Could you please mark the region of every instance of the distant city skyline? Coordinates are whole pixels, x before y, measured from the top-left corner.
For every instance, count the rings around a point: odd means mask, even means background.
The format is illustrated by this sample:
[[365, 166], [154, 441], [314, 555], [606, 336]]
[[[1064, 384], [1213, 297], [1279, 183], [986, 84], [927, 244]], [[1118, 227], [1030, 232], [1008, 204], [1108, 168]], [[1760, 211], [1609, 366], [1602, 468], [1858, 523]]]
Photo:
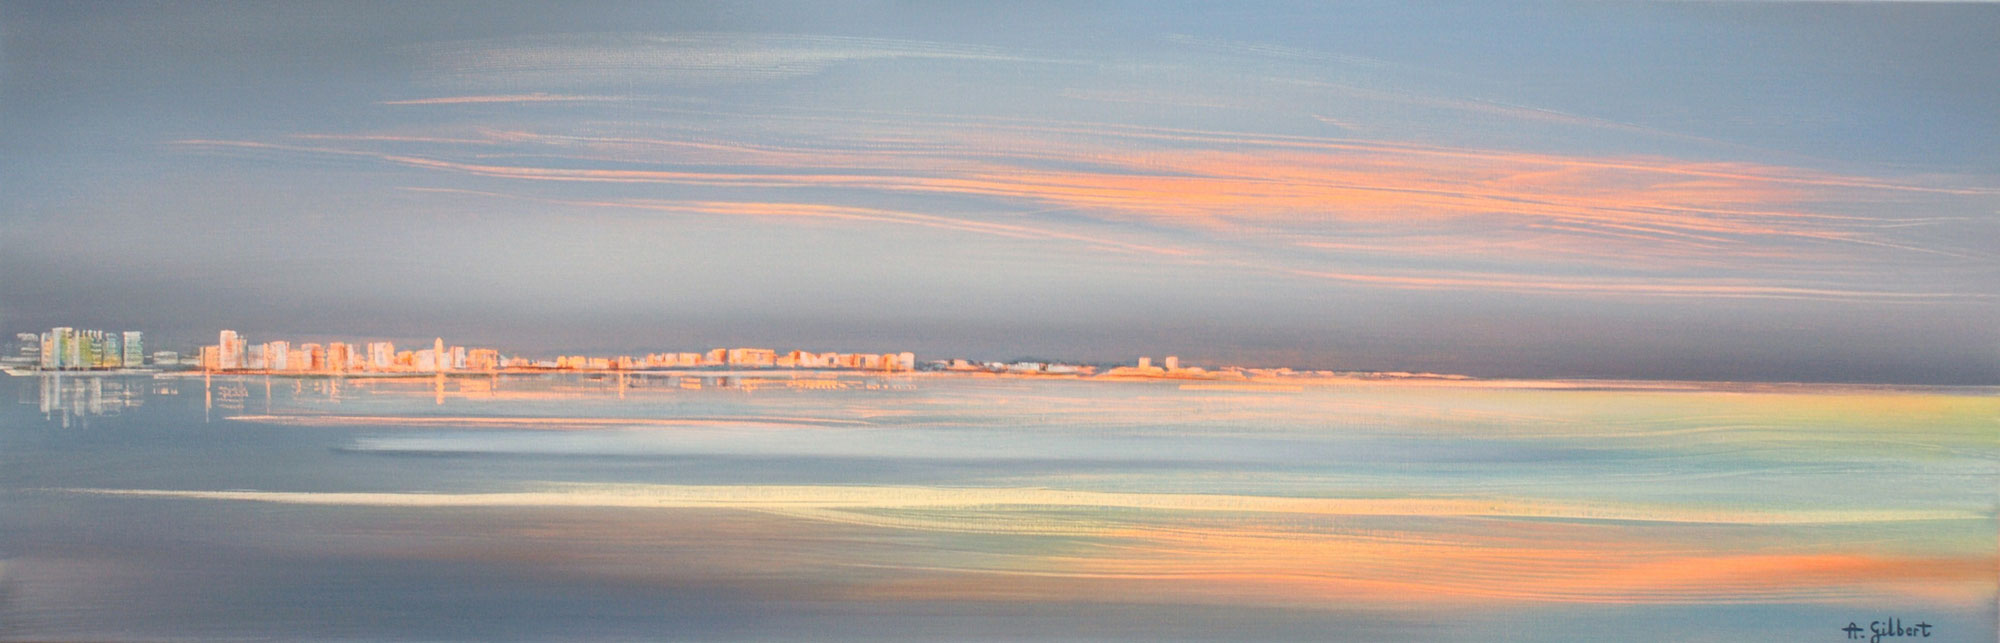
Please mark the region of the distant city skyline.
[[906, 351], [880, 354], [794, 350], [786, 351], [749, 347], [715, 348], [697, 352], [651, 352], [641, 355], [587, 355], [570, 352], [552, 357], [510, 353], [491, 347], [449, 344], [441, 337], [434, 337], [426, 347], [400, 351], [394, 342], [375, 340], [361, 341], [293, 342], [287, 338], [256, 342], [233, 330], [218, 330], [216, 343], [200, 346], [197, 363], [205, 371], [299, 372], [304, 373], [428, 373], [497, 371], [510, 369], [621, 370], [716, 367], [839, 369], [907, 371], [917, 368], [914, 353]]
[[[551, 371], [670, 371], [678, 369], [805, 369], [897, 373], [925, 370], [1029, 375], [1102, 376], [1114, 378], [1235, 379], [1275, 376], [1343, 376], [1332, 370], [1296, 370], [1286, 365], [1212, 364], [1206, 367], [1183, 362], [1178, 355], [1162, 355], [1157, 365], [1145, 354], [1119, 363], [1092, 363], [1073, 360], [1019, 358], [1010, 360], [972, 359], [959, 354], [920, 361], [913, 351], [867, 353], [750, 347], [721, 347], [692, 352], [669, 350], [626, 355], [562, 352], [554, 357], [447, 343], [442, 337], [434, 337], [427, 348], [400, 350], [395, 342], [379, 340], [309, 342], [278, 338], [259, 341], [230, 329], [218, 330], [215, 343], [198, 345], [186, 354], [171, 350], [145, 354], [140, 330], [115, 333], [56, 327], [45, 333], [16, 333], [17, 356], [0, 356], [0, 364], [19, 369], [15, 374], [86, 375], [101, 371], [126, 372], [130, 369], [199, 370], [205, 373], [287, 375], [396, 375], [462, 373], [529, 373]], [[1376, 372], [1370, 376], [1463, 379], [1459, 374]]]
[[193, 348], [219, 328], [318, 344], [344, 337], [511, 347], [530, 354], [621, 354], [668, 346], [831, 346], [860, 352], [1125, 363], [1136, 355], [1176, 354], [1191, 362], [1526, 377], [2000, 384], [2000, 66], [2000, 5], [1936, 3], [1312, 3], [1206, 7], [1127, 3], [1044, 6], [584, 3], [273, 4], [8, 2], [0, 15], [0, 329], [41, 332], [53, 327], [143, 329], [148, 348]]

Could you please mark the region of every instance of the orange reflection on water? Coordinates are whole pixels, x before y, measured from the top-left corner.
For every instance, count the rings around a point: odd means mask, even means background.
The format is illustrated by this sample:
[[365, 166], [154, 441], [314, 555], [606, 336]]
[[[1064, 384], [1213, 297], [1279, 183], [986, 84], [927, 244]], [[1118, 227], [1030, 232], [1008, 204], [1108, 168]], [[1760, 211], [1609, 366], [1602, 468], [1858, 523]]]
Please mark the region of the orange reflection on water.
[[649, 418], [439, 416], [341, 415], [239, 415], [227, 418], [238, 421], [297, 426], [420, 426], [429, 427], [582, 430], [630, 427], [680, 427], [713, 426], [733, 427], [756, 426], [776, 428], [811, 428], [828, 425], [867, 425], [864, 421], [829, 418], [783, 416], [733, 416], [725, 418]]
[[[1439, 539], [1408, 533], [1328, 535], [1253, 529], [1135, 530], [1112, 534], [1107, 545], [1038, 559], [1033, 565], [1004, 569], [954, 568], [885, 582], [868, 588], [869, 596], [908, 599], [1113, 601], [1227, 603], [1268, 605], [1409, 607], [1444, 604], [1470, 607], [1525, 602], [1624, 604], [1773, 603], [1870, 603], [1897, 596], [1965, 606], [1990, 600], [1995, 556], [1906, 555], [1857, 551], [1818, 553], [1758, 553], [1700, 544], [1620, 540], [1612, 535], [1639, 536], [1623, 526], [1570, 527], [1601, 532], [1597, 538], [1482, 539], [1472, 535]], [[1506, 533], [1518, 525], [1495, 523], [1494, 532]]]
[[1617, 604], [1758, 603], [1867, 603], [1895, 596], [1964, 606], [1991, 599], [1993, 552], [1968, 553], [1961, 543], [1898, 543], [1902, 550], [1839, 538], [1817, 541], [1791, 525], [1845, 523], [1848, 529], [1921, 521], [1943, 531], [1991, 521], [1974, 512], [1756, 511], [1535, 500], [1367, 499], [1096, 492], [1027, 488], [956, 488], [805, 485], [626, 485], [562, 484], [536, 490], [493, 493], [344, 493], [75, 489], [93, 495], [402, 509], [475, 508], [545, 511], [583, 509], [664, 511], [662, 521], [691, 509], [757, 512], [805, 530], [822, 529], [849, 535], [854, 555], [839, 564], [872, 570], [852, 583], [854, 597], [941, 600], [1152, 601], [1284, 605], [1343, 603], [1385, 606], [1543, 602]]

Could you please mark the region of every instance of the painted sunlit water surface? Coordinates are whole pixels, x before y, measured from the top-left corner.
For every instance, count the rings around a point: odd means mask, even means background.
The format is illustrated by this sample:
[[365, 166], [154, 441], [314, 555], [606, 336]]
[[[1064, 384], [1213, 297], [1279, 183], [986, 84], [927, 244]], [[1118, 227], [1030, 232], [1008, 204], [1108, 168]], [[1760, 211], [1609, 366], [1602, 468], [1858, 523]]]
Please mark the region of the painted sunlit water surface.
[[960, 640], [1046, 638], [1105, 640], [1845, 640], [1890, 623], [1941, 641], [1987, 641], [1996, 630], [1996, 482], [2000, 482], [2000, 400], [1994, 389], [1666, 383], [1316, 380], [1290, 387], [920, 374], [686, 374], [367, 378], [231, 376], [9, 377], [0, 449], [0, 639], [631, 640]]

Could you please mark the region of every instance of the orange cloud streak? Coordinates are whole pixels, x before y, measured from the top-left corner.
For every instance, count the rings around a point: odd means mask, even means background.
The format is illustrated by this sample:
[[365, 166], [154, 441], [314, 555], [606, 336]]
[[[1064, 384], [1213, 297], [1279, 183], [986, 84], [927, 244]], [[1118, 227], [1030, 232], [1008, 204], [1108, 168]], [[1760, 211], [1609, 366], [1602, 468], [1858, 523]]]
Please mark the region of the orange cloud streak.
[[[512, 132], [495, 134], [504, 141], [623, 150], [626, 161], [717, 163], [767, 168], [771, 171], [740, 172], [538, 167], [465, 162], [423, 156], [336, 150], [415, 167], [527, 180], [652, 183], [779, 188], [829, 187], [1012, 199], [1131, 218], [1198, 224], [1221, 229], [1249, 225], [1308, 231], [1334, 221], [1374, 223], [1420, 219], [1509, 218], [1578, 233], [1648, 238], [1655, 242], [1730, 244], [1748, 237], [1788, 237], [1834, 242], [1883, 243], [1865, 236], [1880, 220], [1762, 207], [1805, 197], [1777, 167], [1759, 172], [1711, 170], [1724, 164], [1623, 163], [1519, 153], [1455, 153], [1380, 145], [1337, 145], [1319, 152], [1178, 150], [1144, 153], [1115, 150], [1076, 152], [1029, 139], [998, 146], [1003, 163], [969, 161], [994, 154], [964, 147], [944, 151], [958, 162], [940, 162], [935, 152], [912, 159], [909, 150], [784, 151], [746, 146], [644, 139], [559, 137]], [[1019, 162], [1087, 162], [1105, 169], [1035, 169]], [[1845, 181], [1842, 186], [1881, 188], [1879, 183]], [[855, 168], [871, 172], [825, 172], [826, 167]], [[632, 145], [651, 151], [633, 156]]]
[[564, 95], [536, 92], [537, 93], [501, 95], [473, 95], [385, 101], [378, 102], [379, 105], [440, 105], [539, 102], [562, 102], [611, 101], [622, 100], [618, 97], [608, 96], [580, 95]]
[[[1583, 261], [1626, 269], [1712, 267], [1786, 270], [1786, 266], [1839, 264], [1856, 277], [1902, 252], [1963, 261], [1982, 252], [1901, 240], [1897, 230], [1949, 220], [1877, 218], [1813, 211], [1796, 204], [1897, 192], [1988, 194], [1987, 190], [1931, 188], [1754, 164], [1586, 157], [1179, 129], [986, 121], [975, 128], [953, 126], [921, 136], [862, 131], [815, 148], [743, 143], [698, 133], [685, 137], [596, 137], [481, 130], [490, 145], [526, 146], [536, 158], [626, 165], [620, 168], [509, 164], [425, 154], [283, 145], [246, 141], [180, 141], [185, 144], [369, 157], [397, 165], [466, 175], [530, 181], [631, 183], [781, 190], [810, 189], [865, 194], [906, 193], [960, 199], [957, 212], [1051, 210], [1202, 232], [1211, 239], [1326, 250], [1438, 256], [1440, 250], [1477, 249], [1474, 259], [1530, 265]], [[1203, 263], [1381, 287], [1432, 289], [1492, 289], [1520, 292], [1924, 301], [1958, 299], [1962, 293], [1689, 279], [1575, 279], [1502, 274], [1365, 272], [1277, 260], [1231, 261], [1203, 248], [1169, 246], [960, 214], [930, 214], [818, 202], [759, 199], [755, 201], [551, 200], [574, 205], [742, 216], [778, 216], [911, 225], [1009, 238], [1062, 240], [1101, 249], [1174, 257], [1210, 255]], [[417, 141], [399, 136], [348, 139], [356, 143]]]

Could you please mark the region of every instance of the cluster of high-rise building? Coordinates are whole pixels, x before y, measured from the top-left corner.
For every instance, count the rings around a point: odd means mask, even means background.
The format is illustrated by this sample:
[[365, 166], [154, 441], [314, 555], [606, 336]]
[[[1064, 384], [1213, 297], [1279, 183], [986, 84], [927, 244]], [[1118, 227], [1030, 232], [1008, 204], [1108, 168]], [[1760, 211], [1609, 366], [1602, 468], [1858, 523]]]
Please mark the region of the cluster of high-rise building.
[[225, 371], [310, 372], [417, 372], [490, 371], [502, 367], [499, 351], [445, 345], [440, 337], [432, 347], [415, 350], [398, 350], [392, 342], [372, 342], [356, 344], [341, 342], [291, 342], [284, 339], [252, 344], [245, 336], [232, 330], [221, 330], [216, 344], [200, 347], [200, 364], [204, 370]]
[[718, 348], [702, 353], [655, 353], [638, 356], [599, 357], [579, 355], [557, 357], [552, 360], [502, 355], [495, 349], [447, 346], [441, 338], [435, 339], [431, 347], [414, 350], [399, 350], [392, 342], [342, 343], [293, 343], [281, 340], [253, 344], [236, 331], [222, 330], [215, 345], [201, 347], [200, 364], [206, 370], [222, 371], [395, 373], [402, 372], [476, 372], [512, 369], [572, 370], [632, 370], [713, 367], [854, 369], [865, 370], [915, 370], [916, 360], [911, 352], [878, 354], [793, 351], [785, 353], [759, 348]]
[[[34, 337], [39, 367], [44, 370], [82, 370], [139, 367], [146, 365], [142, 333], [138, 331], [113, 332], [100, 330], [80, 330], [69, 327], [57, 327]], [[25, 348], [29, 334], [18, 336]]]

